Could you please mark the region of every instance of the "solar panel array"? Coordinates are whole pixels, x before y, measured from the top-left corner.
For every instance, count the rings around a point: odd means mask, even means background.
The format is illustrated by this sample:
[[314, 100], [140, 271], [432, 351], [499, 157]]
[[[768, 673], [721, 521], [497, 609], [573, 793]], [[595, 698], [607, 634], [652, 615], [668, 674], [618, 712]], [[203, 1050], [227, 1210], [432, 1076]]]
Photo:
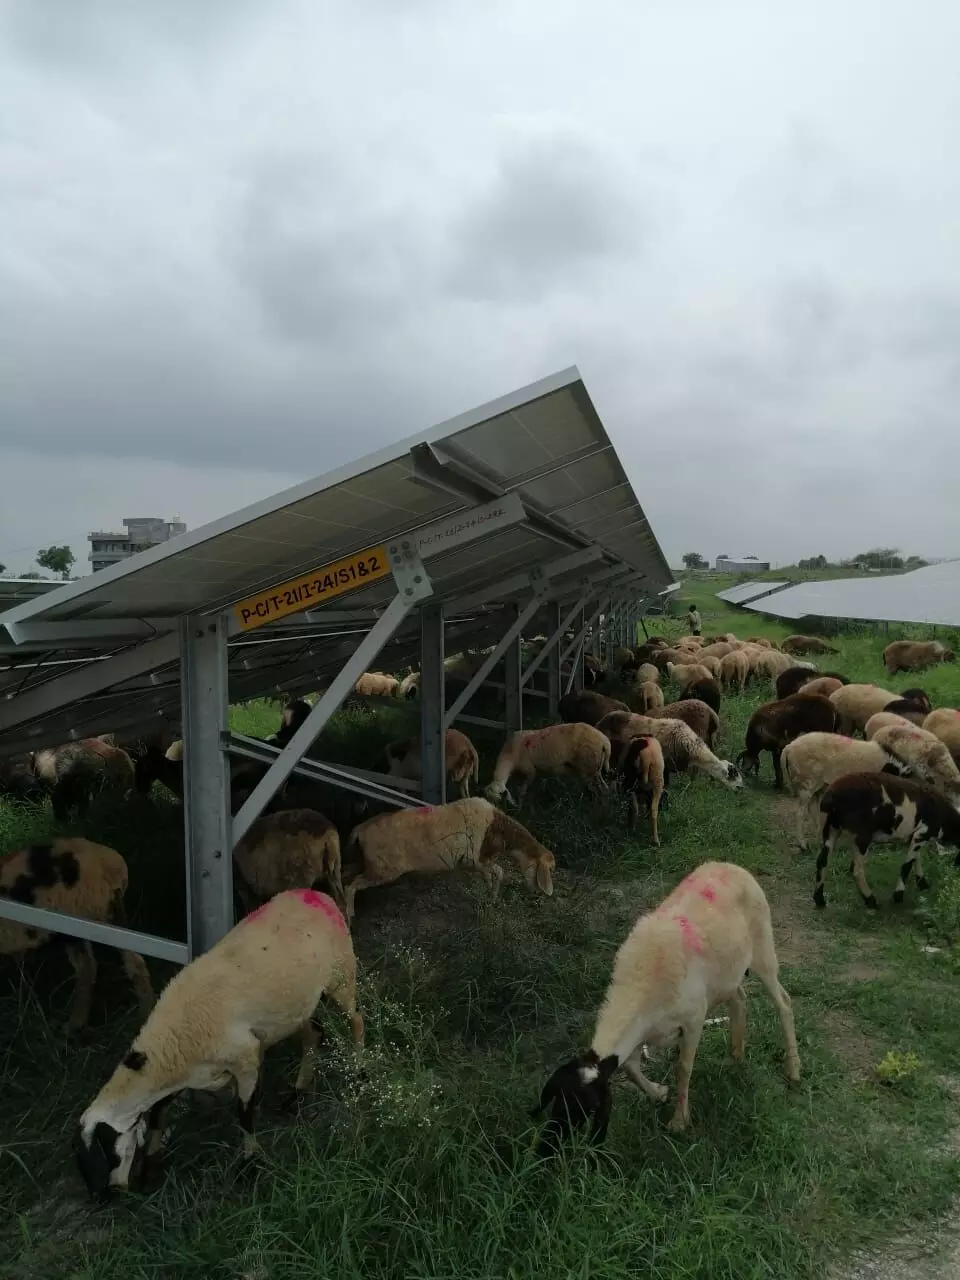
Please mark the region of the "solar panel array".
[[716, 593], [717, 598], [731, 604], [743, 604], [747, 601], [771, 593], [789, 585], [789, 581], [759, 581], [753, 580], [749, 582], [738, 584], [723, 591]]
[[909, 573], [806, 582], [746, 606], [759, 612], [793, 620], [809, 616], [950, 626], [960, 626], [960, 560], [953, 560], [915, 570]]

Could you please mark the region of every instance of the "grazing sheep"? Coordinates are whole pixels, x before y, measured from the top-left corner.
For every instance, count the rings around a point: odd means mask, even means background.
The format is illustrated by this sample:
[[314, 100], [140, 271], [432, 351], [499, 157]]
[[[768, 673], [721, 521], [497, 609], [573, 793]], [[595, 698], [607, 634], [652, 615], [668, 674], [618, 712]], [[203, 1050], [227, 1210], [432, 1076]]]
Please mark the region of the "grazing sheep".
[[746, 732], [745, 749], [737, 758], [736, 764], [744, 773], [749, 771], [759, 776], [761, 751], [771, 752], [776, 789], [782, 789], [781, 753], [789, 743], [803, 734], [813, 732], [833, 733], [838, 715], [829, 699], [819, 695], [812, 695], [801, 692], [760, 706], [751, 716]]
[[664, 757], [664, 779], [667, 786], [672, 773], [682, 773], [689, 769], [704, 773], [734, 791], [742, 789], [743, 781], [739, 772], [731, 762], [719, 759], [690, 727], [680, 720], [634, 715], [615, 711], [596, 727], [607, 736], [611, 745], [613, 759], [618, 764], [630, 739], [639, 736], [655, 736], [660, 743]]
[[806, 653], [819, 654], [836, 654], [840, 651], [819, 637], [806, 635], [791, 635], [782, 641], [780, 645], [781, 651], [788, 654], [802, 654]]
[[172, 978], [119, 1066], [81, 1116], [77, 1160], [88, 1191], [99, 1197], [140, 1182], [150, 1158], [161, 1151], [165, 1104], [181, 1091], [235, 1088], [246, 1156], [256, 1151], [254, 1123], [265, 1050], [300, 1030], [304, 1049], [295, 1086], [297, 1097], [306, 1091], [313, 1075], [312, 1056], [320, 1037], [312, 1017], [325, 994], [349, 1017], [356, 1044], [363, 1044], [363, 1022], [356, 1006], [356, 964], [350, 934], [341, 913], [330, 898], [309, 888], [283, 892], [239, 922], [213, 948], [193, 960]]
[[553, 891], [552, 877], [556, 859], [526, 828], [485, 799], [475, 797], [439, 806], [395, 811], [369, 819], [354, 829], [348, 840], [348, 852], [359, 851], [363, 862], [362, 870], [346, 886], [347, 920], [353, 919], [355, 896], [359, 890], [389, 884], [410, 872], [437, 873], [466, 868], [481, 872], [496, 898], [504, 872], [498, 860], [505, 855], [515, 857], [531, 890], [536, 889], [549, 897]]
[[712, 659], [718, 663], [731, 652], [735, 651], [734, 646], [727, 641], [723, 640], [705, 646], [697, 653], [696, 658], [697, 662], [705, 663]]
[[803, 692], [830, 697], [836, 690], [845, 686], [849, 681], [832, 673], [831, 674], [818, 676], [801, 686]]
[[774, 681], [787, 670], [795, 666], [808, 666], [812, 672], [817, 673], [814, 665], [796, 661], [788, 654], [774, 650], [762, 652], [753, 664], [754, 670], [756, 674]]
[[901, 775], [908, 773], [908, 767], [875, 742], [863, 742], [835, 733], [814, 732], [801, 735], [782, 750], [781, 765], [788, 790], [796, 799], [796, 842], [801, 850], [805, 848], [805, 818], [813, 804], [832, 782], [846, 773], [857, 772], [887, 773]]
[[35, 774], [51, 793], [54, 816], [61, 821], [67, 821], [73, 812], [82, 817], [87, 811], [94, 793], [102, 788], [123, 795], [133, 788], [135, 780], [134, 764], [125, 752], [96, 738], [89, 738], [36, 752], [33, 759]]
[[635, 685], [651, 682], [659, 683], [661, 674], [658, 668], [652, 663], [647, 662], [639, 665], [633, 677]]
[[[111, 848], [78, 838], [62, 838], [5, 855], [0, 861], [0, 898], [105, 923], [125, 924], [124, 897], [128, 881], [128, 868], [122, 856]], [[62, 941], [76, 977], [68, 1030], [74, 1032], [87, 1025], [98, 967], [90, 942], [0, 918], [0, 955], [15, 955], [38, 949], [55, 938]], [[149, 974], [142, 956], [122, 949], [121, 959], [144, 1016], [153, 1007], [154, 997]]]
[[808, 666], [791, 666], [777, 676], [775, 684], [777, 699], [782, 699], [797, 693], [817, 677], [817, 673]]
[[[604, 777], [610, 764], [610, 743], [606, 736], [593, 726], [580, 722], [548, 726], [540, 730], [518, 732], [510, 735], [501, 750], [495, 765], [493, 779], [484, 792], [488, 800], [497, 802], [505, 798], [507, 803], [519, 807], [530, 783], [537, 774], [579, 777], [596, 796], [605, 794], [608, 789]], [[516, 772], [522, 776], [514, 799], [508, 789], [511, 778]], [[613, 713], [630, 715], [629, 710]]]
[[733, 650], [721, 659], [720, 677], [723, 688], [729, 692], [736, 690], [742, 693], [745, 689], [750, 670], [748, 656], [740, 650]]
[[928, 731], [934, 733], [947, 747], [955, 761], [960, 765], [960, 711], [952, 708], [939, 708], [926, 717], [922, 727]]
[[43, 803], [47, 794], [46, 789], [34, 773], [33, 756], [28, 753], [0, 760], [0, 794], [27, 803]]
[[909, 768], [911, 775], [938, 787], [952, 800], [960, 800], [960, 770], [946, 746], [933, 734], [908, 722], [904, 724], [888, 724], [875, 729], [873, 740]]
[[396, 697], [399, 687], [399, 683], [395, 677], [381, 672], [366, 672], [355, 682], [354, 691], [358, 695], [373, 696]]
[[909, 727], [914, 727], [913, 722], [898, 714], [886, 711], [880, 711], [871, 716], [864, 727], [864, 740], [871, 741], [878, 730], [894, 725]]
[[613, 658], [613, 664], [616, 669], [621, 671], [633, 669], [636, 665], [636, 661], [633, 649], [622, 646], [615, 647]]
[[409, 671], [402, 679], [399, 684], [397, 696], [403, 699], [412, 699], [420, 697], [421, 673], [417, 671]]
[[722, 688], [716, 679], [702, 679], [687, 685], [683, 692], [681, 701], [698, 701], [708, 705], [718, 716], [722, 699]]
[[[834, 692], [830, 697], [838, 713], [838, 731], [852, 735], [858, 731], [862, 731], [870, 717], [878, 711], [889, 709], [890, 704], [901, 700], [898, 695], [871, 684], [855, 684], [851, 683]], [[896, 714], [904, 714], [901, 710]]]
[[921, 726], [932, 708], [929, 704], [929, 700], [916, 700], [906, 697], [900, 697], [887, 704], [884, 710], [910, 722], [917, 726]]
[[[664, 695], [659, 684], [654, 681], [646, 681], [636, 686], [636, 703], [641, 713], [647, 713], [652, 709], [662, 708], [665, 702]], [[610, 708], [615, 711], [621, 708]]]
[[944, 662], [955, 662], [955, 653], [937, 641], [922, 642], [902, 640], [894, 642], [886, 647], [882, 656], [888, 674], [892, 675], [900, 671], [910, 671], [919, 670]]
[[650, 710], [647, 714], [653, 717], [680, 720], [690, 728], [712, 749], [715, 736], [719, 729], [719, 716], [715, 710], [699, 699], [689, 698], [666, 704], [661, 707]]
[[709, 668], [699, 663], [692, 663], [680, 664], [672, 662], [668, 662], [665, 667], [666, 675], [677, 683], [682, 694], [687, 687], [696, 683], [712, 679], [713, 675]]
[[668, 1087], [650, 1081], [643, 1072], [644, 1047], [680, 1043], [676, 1082], [676, 1107], [668, 1128], [678, 1132], [689, 1124], [689, 1085], [695, 1058], [707, 1013], [722, 1002], [730, 1009], [731, 1049], [735, 1061], [744, 1059], [747, 1006], [742, 984], [748, 970], [760, 979], [778, 1008], [786, 1050], [784, 1069], [789, 1081], [799, 1081], [800, 1065], [790, 998], [781, 985], [769, 906], [760, 885], [745, 869], [731, 863], [706, 862], [689, 875], [658, 908], [640, 917], [616, 955], [612, 977], [599, 1013], [590, 1049], [555, 1071], [543, 1088], [534, 1116], [547, 1112], [549, 1119], [538, 1148], [540, 1155], [554, 1155], [571, 1132], [589, 1121], [592, 1141], [599, 1146], [605, 1138], [612, 1108], [611, 1078], [621, 1066], [636, 1086], [656, 1102], [666, 1100]]
[[652, 840], [654, 845], [659, 847], [658, 817], [660, 804], [664, 791], [664, 756], [659, 741], [652, 735], [633, 737], [627, 744], [620, 761], [618, 773], [620, 788], [629, 798], [630, 804], [629, 830], [633, 830], [639, 815], [639, 799], [643, 799], [645, 810], [651, 815]]
[[[915, 863], [919, 890], [928, 888], [922, 865], [922, 846], [933, 839], [960, 848], [960, 812], [935, 786], [916, 780], [875, 775], [871, 773], [852, 773], [839, 778], [825, 792], [819, 805], [823, 818], [821, 851], [818, 857], [814, 901], [818, 908], [825, 907], [824, 880], [826, 866], [839, 834], [846, 830], [854, 838], [853, 874], [865, 905], [874, 910], [878, 904], [865, 876], [864, 859], [874, 841], [909, 840], [908, 856], [901, 867], [894, 895], [894, 903], [902, 903], [906, 883]], [[959, 852], [954, 864], [960, 866]]]
[[335, 824], [319, 813], [306, 807], [263, 814], [257, 818], [234, 849], [233, 858], [241, 879], [237, 886], [247, 909], [288, 889], [329, 887], [341, 910], [345, 901], [341, 876], [341, 854], [339, 837]]
[[[470, 794], [470, 780], [477, 782], [479, 775], [479, 758], [475, 748], [469, 738], [459, 730], [450, 729], [445, 732], [444, 746], [445, 756], [445, 770], [448, 781], [459, 788], [461, 798], [468, 798]], [[393, 776], [418, 781], [422, 779], [421, 739], [417, 736], [390, 743], [386, 749], [388, 772]]]
[[627, 703], [591, 689], [586, 689], [579, 691], [572, 691], [561, 698], [559, 702], [559, 710], [562, 720], [567, 724], [578, 723], [594, 725], [607, 714], [616, 710], [629, 710]]
[[781, 647], [766, 637], [755, 637], [748, 637], [744, 643], [761, 647], [767, 649], [776, 650]]

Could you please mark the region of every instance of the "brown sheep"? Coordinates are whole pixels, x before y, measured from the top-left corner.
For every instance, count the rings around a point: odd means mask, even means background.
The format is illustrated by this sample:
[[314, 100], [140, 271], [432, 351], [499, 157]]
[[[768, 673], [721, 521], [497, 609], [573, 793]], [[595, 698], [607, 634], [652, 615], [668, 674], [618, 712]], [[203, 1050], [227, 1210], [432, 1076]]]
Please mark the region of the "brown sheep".
[[572, 691], [560, 698], [559, 709], [562, 720], [566, 723], [581, 723], [594, 725], [606, 715], [613, 711], [629, 711], [627, 703], [596, 691], [584, 689], [578, 692]]
[[[599, 797], [609, 791], [605, 778], [610, 762], [610, 743], [606, 736], [594, 727], [582, 722], [546, 726], [538, 730], [515, 732], [509, 736], [497, 758], [493, 778], [485, 791], [486, 799], [496, 802], [504, 798], [519, 807], [532, 780], [540, 773], [549, 776], [575, 776], [580, 778], [594, 795]], [[521, 778], [514, 801], [508, 788], [513, 774], [519, 774]], [[631, 715], [628, 710], [611, 713]]]
[[721, 659], [721, 670], [720, 677], [723, 688], [729, 692], [737, 691], [741, 693], [745, 690], [750, 668], [747, 655], [739, 650], [733, 650]]
[[781, 646], [767, 638], [754, 636], [755, 637], [748, 637], [744, 643], [774, 650], [779, 649]]
[[819, 637], [806, 635], [791, 635], [784, 640], [780, 646], [781, 651], [788, 654], [836, 654], [841, 652]]
[[354, 687], [355, 694], [366, 696], [375, 696], [396, 697], [399, 687], [399, 682], [394, 676], [379, 672], [365, 672], [357, 681]]
[[900, 671], [910, 671], [919, 670], [944, 662], [955, 662], [955, 653], [937, 641], [922, 642], [902, 640], [894, 642], [886, 647], [882, 656], [888, 674], [892, 675]]
[[300, 808], [266, 814], [255, 820], [234, 850], [234, 862], [240, 874], [237, 888], [248, 912], [258, 903], [288, 889], [329, 887], [339, 907], [344, 908], [344, 892], [341, 877], [341, 856], [339, 835], [333, 823], [316, 811]]
[[[459, 788], [460, 798], [468, 798], [470, 794], [470, 782], [479, 780], [479, 758], [475, 748], [469, 738], [459, 730], [450, 729], [445, 732], [445, 770], [448, 781]], [[386, 751], [389, 772], [392, 776], [418, 781], [422, 779], [421, 741], [418, 735], [388, 744]]]
[[719, 716], [713, 708], [697, 698], [687, 698], [651, 710], [646, 714], [659, 719], [679, 719], [690, 728], [712, 749], [715, 737], [719, 729]]
[[759, 776], [761, 751], [769, 751], [772, 758], [776, 789], [782, 789], [781, 753], [787, 745], [802, 734], [813, 732], [834, 732], [838, 713], [828, 698], [801, 692], [763, 705], [751, 715], [746, 732], [745, 748], [737, 758], [736, 764], [745, 773], [749, 771]]
[[629, 830], [633, 830], [639, 815], [639, 799], [643, 800], [645, 809], [651, 814], [652, 843], [659, 848], [658, 814], [664, 790], [664, 758], [662, 748], [658, 740], [652, 736], [638, 736], [628, 742], [620, 761], [618, 773], [620, 788], [629, 798], [630, 805]]
[[681, 697], [687, 687], [705, 680], [713, 679], [713, 674], [709, 668], [699, 663], [693, 663], [679, 664], [671, 662], [666, 665], [666, 673], [670, 679], [674, 680], [680, 688]]
[[[651, 710], [662, 707], [665, 701], [663, 692], [659, 684], [654, 681], [647, 681], [639, 684], [636, 688], [635, 702], [640, 713], [647, 713]], [[610, 708], [614, 710], [621, 708]]]

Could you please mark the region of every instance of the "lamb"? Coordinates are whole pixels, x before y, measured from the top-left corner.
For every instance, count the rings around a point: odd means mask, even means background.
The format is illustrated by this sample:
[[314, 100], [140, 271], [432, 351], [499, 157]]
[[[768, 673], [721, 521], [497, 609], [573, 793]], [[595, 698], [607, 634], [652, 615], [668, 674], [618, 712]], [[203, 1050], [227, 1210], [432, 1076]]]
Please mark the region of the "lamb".
[[633, 830], [639, 814], [639, 798], [643, 799], [645, 808], [651, 815], [652, 840], [654, 845], [659, 847], [658, 817], [660, 804], [664, 791], [664, 756], [659, 742], [654, 736], [638, 736], [629, 741], [621, 758], [618, 773], [620, 788], [629, 798], [630, 804], [629, 830]]
[[740, 650], [733, 650], [721, 659], [720, 677], [723, 688], [729, 692], [736, 690], [743, 694], [745, 689], [750, 669], [748, 656]]
[[526, 828], [485, 799], [474, 797], [440, 806], [401, 810], [375, 817], [357, 826], [349, 837], [348, 852], [360, 852], [363, 870], [346, 885], [346, 918], [352, 921], [357, 891], [388, 884], [411, 872], [432, 873], [448, 872], [464, 867], [480, 871], [496, 898], [504, 872], [498, 858], [508, 854], [517, 860], [529, 887], [550, 896], [553, 891], [554, 855], [536, 840]]
[[796, 798], [796, 843], [802, 851], [805, 847], [805, 821], [807, 813], [813, 803], [833, 781], [847, 773], [856, 772], [886, 773], [903, 775], [909, 772], [907, 766], [875, 742], [861, 742], [836, 733], [813, 732], [802, 735], [786, 746], [781, 753], [781, 764], [788, 791]]
[[831, 694], [831, 699], [838, 713], [838, 728], [840, 732], [853, 734], [858, 730], [862, 730], [871, 716], [879, 711], [888, 709], [890, 703], [898, 701], [898, 695], [870, 684], [849, 684]]
[[737, 757], [737, 766], [744, 772], [751, 771], [758, 777], [760, 766], [760, 752], [769, 750], [772, 758], [776, 789], [782, 789], [781, 752], [791, 741], [803, 734], [813, 732], [832, 733], [836, 728], [837, 713], [829, 699], [819, 695], [812, 695], [800, 692], [779, 700], [762, 705], [751, 715], [746, 732], [745, 750]]
[[935, 734], [947, 747], [955, 761], [960, 765], [960, 711], [952, 708], [939, 708], [925, 718], [922, 728]]
[[[648, 713], [651, 709], [663, 708], [665, 701], [661, 686], [656, 681], [646, 681], [636, 686], [636, 703], [641, 713]], [[610, 708], [615, 711], [620, 708]]]
[[356, 963], [350, 935], [341, 913], [330, 898], [309, 888], [284, 891], [243, 919], [212, 948], [183, 968], [169, 983], [120, 1064], [79, 1119], [78, 1165], [90, 1193], [104, 1200], [114, 1188], [125, 1189], [140, 1182], [148, 1161], [161, 1150], [165, 1104], [185, 1089], [215, 1091], [231, 1084], [235, 1088], [247, 1157], [257, 1149], [254, 1128], [264, 1051], [299, 1030], [304, 1049], [294, 1091], [299, 1098], [308, 1088], [312, 1074], [311, 1056], [320, 1038], [312, 1017], [325, 994], [349, 1017], [356, 1045], [363, 1043], [363, 1021], [356, 1007]]
[[607, 736], [615, 753], [613, 757], [619, 763], [630, 739], [639, 736], [655, 736], [660, 743], [664, 757], [664, 782], [668, 786], [671, 774], [693, 769], [719, 781], [730, 790], [741, 790], [743, 783], [741, 775], [731, 762], [719, 759], [690, 727], [680, 720], [639, 716], [615, 711], [596, 727]]
[[366, 696], [373, 696], [396, 697], [399, 687], [399, 683], [395, 677], [381, 672], [367, 672], [359, 677], [354, 687], [354, 692], [359, 695]]
[[102, 788], [124, 794], [133, 788], [135, 779], [134, 765], [127, 753], [96, 738], [89, 738], [36, 752], [33, 758], [34, 773], [51, 793], [54, 816], [61, 821], [67, 821], [73, 812], [82, 817], [87, 811], [95, 791]]
[[888, 675], [892, 675], [901, 670], [906, 671], [919, 670], [943, 662], [955, 662], [955, 652], [945, 647], [938, 641], [923, 642], [903, 640], [887, 645], [882, 656]]
[[902, 725], [888, 724], [875, 729], [872, 739], [908, 767], [912, 775], [940, 788], [951, 800], [960, 801], [960, 770], [945, 745], [933, 734], [908, 722]]
[[[0, 860], [0, 898], [105, 923], [125, 924], [123, 900], [128, 881], [127, 865], [121, 854], [110, 848], [78, 837], [59, 839], [8, 854]], [[97, 964], [90, 942], [0, 918], [0, 955], [16, 955], [39, 948], [57, 937], [62, 940], [76, 977], [67, 1030], [74, 1033], [87, 1026], [97, 974]], [[149, 973], [141, 955], [122, 949], [121, 959], [144, 1016], [153, 1008], [154, 996]]]
[[578, 723], [594, 725], [607, 714], [616, 710], [630, 710], [625, 702], [593, 690], [584, 689], [580, 691], [573, 691], [563, 696], [559, 702], [559, 710], [562, 720], [567, 723]]
[[336, 902], [342, 908], [345, 899], [341, 876], [341, 854], [339, 837], [335, 824], [319, 813], [306, 807], [266, 813], [255, 820], [232, 852], [240, 878], [237, 887], [249, 911], [256, 904], [288, 889], [329, 887]]
[[[460, 789], [460, 798], [464, 801], [470, 794], [470, 780], [476, 782], [480, 775], [480, 758], [475, 747], [466, 734], [457, 729], [448, 729], [444, 736], [443, 749], [444, 763], [448, 780]], [[408, 778], [417, 783], [423, 776], [419, 738], [404, 738], [398, 742], [391, 742], [387, 747], [387, 771], [396, 778]]]
[[[884, 841], [909, 839], [907, 857], [901, 867], [894, 895], [894, 903], [903, 903], [906, 882], [915, 863], [918, 890], [929, 888], [922, 867], [922, 846], [932, 840], [942, 841], [956, 848], [960, 847], [960, 816], [955, 805], [930, 784], [905, 778], [882, 777], [871, 773], [853, 773], [841, 777], [828, 788], [819, 804], [824, 817], [821, 849], [818, 857], [814, 901], [818, 908], [825, 907], [824, 878], [827, 862], [841, 831], [849, 831], [853, 837], [855, 846], [852, 871], [862, 898], [868, 908], [877, 909], [877, 900], [866, 879], [864, 860], [874, 840]], [[954, 864], [960, 866], [959, 851]]]
[[650, 1081], [643, 1072], [643, 1047], [679, 1043], [675, 1110], [668, 1128], [680, 1132], [690, 1123], [689, 1088], [694, 1061], [706, 1016], [714, 1006], [726, 1002], [730, 1011], [732, 1057], [741, 1062], [745, 1051], [746, 1003], [742, 985], [748, 969], [761, 981], [777, 1006], [786, 1048], [784, 1071], [791, 1083], [800, 1079], [800, 1064], [790, 997], [781, 985], [769, 907], [761, 887], [750, 873], [733, 863], [706, 862], [697, 868], [654, 911], [641, 915], [619, 950], [589, 1049], [554, 1072], [544, 1086], [534, 1116], [548, 1112], [548, 1121], [537, 1150], [543, 1157], [557, 1153], [571, 1132], [589, 1121], [594, 1145], [604, 1142], [612, 1108], [611, 1078], [620, 1067], [647, 1097], [663, 1102], [668, 1095], [667, 1086]]
[[705, 703], [697, 699], [689, 698], [666, 704], [661, 707], [650, 710], [647, 714], [655, 718], [680, 720], [690, 728], [712, 749], [715, 736], [719, 729], [719, 717], [716, 711]]
[[[605, 794], [608, 789], [604, 777], [610, 764], [610, 741], [600, 730], [585, 723], [568, 723], [510, 735], [501, 750], [495, 765], [493, 779], [485, 791], [487, 799], [496, 802], [503, 799], [519, 808], [530, 783], [538, 773], [563, 776], [571, 774], [580, 778], [596, 796]], [[517, 789], [515, 801], [508, 789], [510, 778], [518, 772], [522, 779]], [[614, 713], [630, 715], [629, 710]]]

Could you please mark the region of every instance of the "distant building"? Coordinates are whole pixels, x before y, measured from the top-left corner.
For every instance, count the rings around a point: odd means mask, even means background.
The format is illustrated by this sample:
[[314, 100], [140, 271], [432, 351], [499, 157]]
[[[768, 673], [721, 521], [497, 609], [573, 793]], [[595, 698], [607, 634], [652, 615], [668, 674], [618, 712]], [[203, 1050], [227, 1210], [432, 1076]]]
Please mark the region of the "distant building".
[[716, 560], [715, 568], [717, 572], [738, 573], [752, 572], [759, 573], [770, 570], [770, 563], [761, 561], [754, 556], [746, 556], [735, 558], [725, 555], [719, 555]]
[[171, 521], [150, 517], [123, 518], [124, 532], [95, 531], [87, 534], [91, 549], [89, 556], [93, 573], [104, 569], [142, 550], [167, 541], [171, 538], [186, 532], [186, 525], [176, 517]]

